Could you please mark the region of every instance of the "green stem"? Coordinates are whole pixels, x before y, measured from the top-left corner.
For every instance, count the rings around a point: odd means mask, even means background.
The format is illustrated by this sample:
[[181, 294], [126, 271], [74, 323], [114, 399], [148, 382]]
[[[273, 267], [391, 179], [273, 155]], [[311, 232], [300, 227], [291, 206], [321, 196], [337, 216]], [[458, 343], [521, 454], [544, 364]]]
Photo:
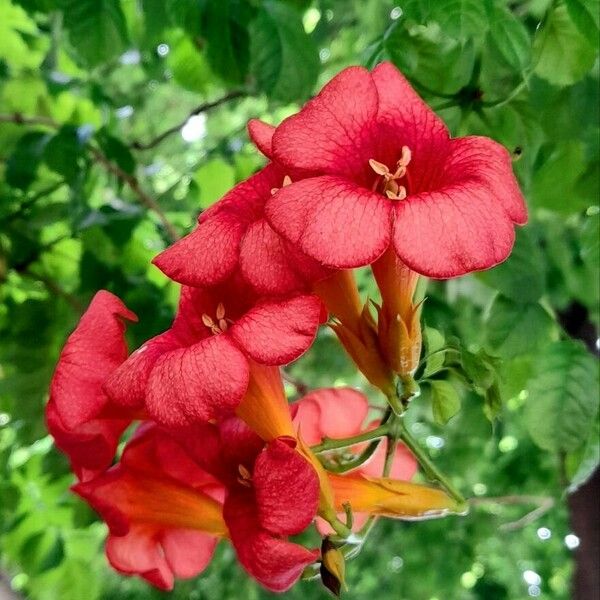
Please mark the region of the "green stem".
[[465, 500], [461, 493], [455, 487], [446, 475], [444, 475], [432, 461], [425, 450], [419, 444], [409, 431], [403, 422], [400, 420], [399, 427], [400, 438], [412, 452], [417, 459], [429, 480], [438, 482], [448, 493], [451, 497], [459, 503], [464, 504]]
[[311, 450], [315, 453], [321, 453], [331, 450], [345, 448], [361, 442], [374, 440], [386, 436], [390, 426], [386, 423], [384, 423], [376, 428], [365, 432], [356, 436], [340, 439], [324, 439], [321, 443], [311, 447]]
[[381, 441], [381, 437], [370, 442], [367, 448], [360, 454], [356, 457], [341, 464], [336, 464], [331, 462], [327, 462], [321, 458], [321, 463], [325, 466], [326, 470], [335, 473], [345, 473], [359, 467], [367, 461], [373, 455]]

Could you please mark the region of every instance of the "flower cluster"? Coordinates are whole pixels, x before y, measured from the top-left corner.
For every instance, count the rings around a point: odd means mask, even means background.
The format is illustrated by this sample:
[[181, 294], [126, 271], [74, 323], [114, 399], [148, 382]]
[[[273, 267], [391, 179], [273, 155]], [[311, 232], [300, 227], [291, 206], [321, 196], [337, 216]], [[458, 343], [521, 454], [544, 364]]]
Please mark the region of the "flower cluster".
[[[397, 382], [410, 383], [421, 353], [420, 304], [414, 298], [419, 275], [447, 278], [490, 267], [507, 258], [514, 239], [513, 224], [524, 224], [527, 214], [505, 149], [486, 137], [451, 138], [443, 122], [427, 107], [393, 66], [382, 63], [371, 72], [354, 66], [337, 75], [312, 101], [275, 128], [259, 121], [249, 122], [250, 137], [270, 163], [201, 214], [197, 228], [156, 257], [155, 264], [181, 287], [179, 307], [171, 327], [128, 355], [124, 328], [137, 317], [109, 292], [99, 291], [65, 345], [52, 382], [46, 421], [58, 447], [68, 455], [78, 480], [72, 489], [97, 510], [109, 527], [106, 552], [112, 567], [125, 574], [138, 574], [160, 588], [171, 589], [175, 579], [195, 576], [207, 566], [220, 539], [232, 544], [243, 568], [266, 588], [280, 592], [290, 588], [310, 564], [319, 563], [324, 581], [343, 583], [344, 544], [356, 544], [375, 516], [410, 519], [440, 516], [463, 510], [458, 500], [439, 489], [409, 482], [418, 469], [414, 455], [397, 440], [393, 423], [407, 398], [397, 394]], [[387, 398], [390, 406], [373, 422], [366, 396], [350, 388], [318, 389], [289, 405], [280, 369], [309, 349], [320, 326], [328, 323], [358, 368]], [[381, 294], [381, 303], [362, 302], [351, 269], [370, 265]], [[325, 540], [320, 550], [289, 540], [314, 524]]]

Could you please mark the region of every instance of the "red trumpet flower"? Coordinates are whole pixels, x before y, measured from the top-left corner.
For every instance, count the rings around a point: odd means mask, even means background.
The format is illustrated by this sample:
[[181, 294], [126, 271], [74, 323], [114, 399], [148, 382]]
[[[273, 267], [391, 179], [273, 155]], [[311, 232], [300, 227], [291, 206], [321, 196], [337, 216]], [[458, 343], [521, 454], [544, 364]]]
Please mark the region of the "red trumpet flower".
[[171, 328], [143, 345], [115, 372], [106, 385], [107, 392], [121, 406], [136, 408], [146, 405], [148, 411], [160, 424], [179, 425], [195, 421], [206, 421], [231, 415], [239, 405], [251, 382], [257, 378], [262, 365], [283, 365], [299, 357], [312, 344], [321, 316], [321, 304], [317, 297], [304, 295], [277, 301], [255, 301], [255, 297], [248, 288], [230, 280], [222, 285], [207, 289], [183, 287], [178, 313]]
[[165, 250], [153, 260], [154, 264], [175, 281], [192, 286], [211, 286], [222, 282], [237, 271], [258, 293], [270, 295], [282, 295], [293, 292], [308, 290], [311, 282], [327, 276], [329, 271], [291, 246], [275, 233], [265, 219], [264, 208], [267, 201], [279, 188], [289, 185], [291, 179], [273, 162], [245, 181], [237, 185], [216, 204], [201, 214], [197, 228], [191, 233]]
[[373, 263], [391, 244], [402, 262], [412, 270], [429, 277], [448, 278], [491, 267], [507, 258], [514, 241], [514, 224], [524, 224], [527, 218], [524, 201], [512, 171], [510, 155], [502, 146], [485, 137], [451, 138], [444, 124], [419, 97], [396, 68], [389, 63], [382, 63], [371, 72], [359, 67], [350, 67], [339, 74], [297, 114], [290, 117], [276, 128], [271, 141], [267, 142], [268, 129], [263, 130], [262, 146], [286, 173], [302, 172], [305, 178], [281, 188], [267, 201], [266, 216], [273, 228], [299, 250], [326, 265], [337, 268], [351, 268]]
[[74, 471], [80, 479], [85, 480], [104, 470], [111, 464], [121, 435], [134, 416], [132, 412], [115, 406], [103, 391], [103, 384], [127, 357], [127, 348], [124, 337], [125, 320], [137, 321], [137, 317], [115, 296], [104, 290], [96, 294], [75, 330], [68, 339], [61, 354], [51, 383], [50, 398], [46, 408], [46, 418], [49, 431], [55, 439], [56, 445], [69, 456]]
[[190, 578], [201, 572], [209, 564], [218, 540], [229, 535], [222, 513], [223, 487], [216, 479], [200, 468], [175, 441], [154, 425], [142, 425], [126, 447], [119, 463], [103, 474], [87, 482], [74, 485], [73, 490], [88, 502], [106, 521], [110, 531], [106, 545], [106, 554], [111, 565], [122, 573], [139, 575], [161, 589], [169, 590], [173, 588], [174, 578]]
[[296, 582], [305, 567], [316, 560], [318, 552], [288, 541], [287, 537], [302, 532], [315, 519], [319, 498], [319, 480], [312, 466], [296, 449], [296, 439], [289, 437], [279, 437], [266, 444], [236, 416], [221, 422], [219, 426], [208, 424], [194, 425], [176, 434], [196, 461], [222, 481], [227, 490], [223, 512], [238, 559], [247, 572], [269, 590], [280, 592], [287, 590]]

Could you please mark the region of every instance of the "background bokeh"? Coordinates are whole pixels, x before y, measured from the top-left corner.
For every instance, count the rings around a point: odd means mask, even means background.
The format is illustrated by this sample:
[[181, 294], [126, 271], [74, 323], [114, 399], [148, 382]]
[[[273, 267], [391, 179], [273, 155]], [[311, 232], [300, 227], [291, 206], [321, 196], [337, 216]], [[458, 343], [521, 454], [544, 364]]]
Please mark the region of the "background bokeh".
[[[514, 154], [514, 165], [530, 208], [530, 225], [519, 231], [513, 257], [492, 271], [449, 282], [429, 282], [424, 312], [430, 348], [460, 341], [462, 370], [479, 393], [469, 392], [454, 368], [442, 368], [414, 403], [407, 418], [420, 442], [473, 501], [469, 516], [422, 523], [379, 522], [358, 557], [348, 565], [348, 597], [405, 600], [570, 598], [573, 580], [582, 599], [596, 599], [595, 563], [598, 559], [597, 482], [583, 486], [598, 462], [599, 207], [598, 0], [0, 0], [0, 598], [25, 597], [33, 600], [252, 599], [272, 597], [243, 575], [230, 548], [223, 545], [206, 573], [165, 595], [140, 582], [110, 572], [102, 552], [105, 525], [67, 489], [73, 480], [66, 459], [54, 449], [45, 429], [43, 414], [49, 379], [62, 344], [96, 289], [105, 288], [121, 296], [141, 321], [129, 329], [133, 346], [170, 325], [178, 291], [149, 261], [176, 235], [190, 230], [199, 212], [264, 163], [244, 132], [247, 119], [256, 116], [275, 124], [296, 108], [344, 66], [393, 60], [456, 135], [485, 134], [504, 144]], [[309, 387], [351, 384], [369, 392], [327, 330], [323, 330], [314, 349], [291, 368], [290, 396]], [[318, 582], [307, 580], [284, 596], [292, 599], [327, 597]], [[360, 286], [374, 296], [373, 284], [363, 272]], [[444, 415], [459, 412], [443, 426]]]

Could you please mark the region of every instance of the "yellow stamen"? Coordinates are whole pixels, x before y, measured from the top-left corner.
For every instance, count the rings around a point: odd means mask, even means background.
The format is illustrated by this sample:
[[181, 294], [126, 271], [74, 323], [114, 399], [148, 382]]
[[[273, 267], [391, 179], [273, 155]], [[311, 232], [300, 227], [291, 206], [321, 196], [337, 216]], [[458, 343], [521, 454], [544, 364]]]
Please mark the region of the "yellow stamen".
[[[289, 175], [285, 175], [283, 179], [282, 186], [280, 187], [285, 187], [290, 185], [292, 183], [292, 179]], [[282, 188], [275, 187], [270, 190], [271, 195], [273, 195]]]
[[216, 309], [216, 317], [219, 321], [223, 319], [224, 319], [225, 313], [225, 308], [223, 304], [224, 303], [219, 303]]

